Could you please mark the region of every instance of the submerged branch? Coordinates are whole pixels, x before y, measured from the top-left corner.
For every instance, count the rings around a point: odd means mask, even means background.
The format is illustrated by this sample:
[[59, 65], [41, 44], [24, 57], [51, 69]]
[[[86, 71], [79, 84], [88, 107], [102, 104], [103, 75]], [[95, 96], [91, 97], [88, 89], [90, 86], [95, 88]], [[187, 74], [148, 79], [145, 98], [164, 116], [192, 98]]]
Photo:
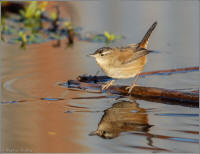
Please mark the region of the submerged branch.
[[[135, 86], [131, 94], [131, 96], [135, 97], [139, 99], [157, 102], [164, 103], [180, 105], [186, 106], [197, 107], [199, 106], [199, 94], [195, 93], [178, 91], [176, 90], [172, 90], [160, 88], [151, 87]], [[70, 88], [76, 88], [86, 90], [88, 89], [95, 90], [93, 89], [101, 91], [101, 84], [88, 83], [82, 82], [75, 80], [69, 80], [67, 85], [69, 89]], [[128, 94], [128, 90], [126, 90], [126, 87], [128, 86], [118, 86], [114, 85], [116, 86], [111, 86], [105, 91], [112, 94], [116, 94], [124, 96], [127, 96]]]

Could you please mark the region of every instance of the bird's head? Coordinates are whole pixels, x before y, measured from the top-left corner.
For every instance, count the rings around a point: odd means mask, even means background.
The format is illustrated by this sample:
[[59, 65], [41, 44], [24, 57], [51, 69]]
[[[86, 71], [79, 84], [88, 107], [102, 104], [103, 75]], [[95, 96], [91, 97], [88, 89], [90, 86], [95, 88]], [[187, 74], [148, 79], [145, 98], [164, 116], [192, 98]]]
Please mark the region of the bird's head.
[[114, 55], [114, 51], [113, 48], [109, 47], [103, 47], [98, 49], [94, 52], [95, 53], [88, 55], [95, 58], [97, 62], [101, 64], [106, 63], [110, 61]]

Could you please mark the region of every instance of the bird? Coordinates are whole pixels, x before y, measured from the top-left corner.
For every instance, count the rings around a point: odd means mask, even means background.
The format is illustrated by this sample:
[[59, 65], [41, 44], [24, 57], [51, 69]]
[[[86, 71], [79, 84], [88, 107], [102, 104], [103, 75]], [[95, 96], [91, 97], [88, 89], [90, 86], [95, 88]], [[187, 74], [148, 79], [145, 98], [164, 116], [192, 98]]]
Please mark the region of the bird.
[[157, 25], [157, 21], [155, 21], [148, 30], [140, 42], [135, 44], [128, 44], [127, 46], [117, 47], [108, 47], [108, 46], [97, 49], [94, 53], [88, 55], [95, 58], [96, 62], [104, 72], [106, 75], [112, 78], [112, 80], [102, 86], [102, 90], [106, 90], [107, 89], [112, 85], [113, 85], [115, 80], [118, 79], [122, 79], [135, 78], [132, 84], [125, 89], [128, 90], [128, 94], [132, 94], [131, 93], [135, 85], [140, 73], [142, 72], [147, 61], [146, 55], [153, 51], [147, 49], [149, 38], [153, 31]]

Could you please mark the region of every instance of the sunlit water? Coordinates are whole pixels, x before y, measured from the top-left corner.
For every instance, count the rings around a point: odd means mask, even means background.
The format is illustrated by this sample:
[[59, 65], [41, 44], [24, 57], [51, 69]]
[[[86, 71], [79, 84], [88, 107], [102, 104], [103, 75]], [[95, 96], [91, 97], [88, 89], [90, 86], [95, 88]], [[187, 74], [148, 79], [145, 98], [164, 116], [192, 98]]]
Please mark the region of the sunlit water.
[[[26, 50], [21, 49], [16, 45], [2, 43], [1, 65], [2, 95], [1, 103], [2, 111], [2, 151], [5, 152], [198, 152], [198, 137], [199, 123], [198, 108], [187, 107], [139, 100], [129, 97], [117, 100], [116, 97], [105, 93], [93, 93], [82, 91], [75, 91], [59, 85], [59, 83], [72, 79], [84, 74], [95, 75], [99, 69], [94, 60], [85, 56], [105, 44], [76, 41], [74, 47], [66, 48], [66, 40], [63, 40], [61, 47], [57, 48], [52, 46], [53, 42], [27, 46]], [[83, 27], [85, 32], [90, 31], [102, 32], [105, 30], [126, 36], [126, 39], [111, 45], [125, 45], [131, 43], [136, 43], [141, 40], [146, 31], [152, 23], [156, 20], [158, 21], [158, 26], [152, 34], [148, 47], [159, 52], [148, 55], [148, 62], [144, 71], [151, 71], [155, 70], [194, 66], [198, 65], [198, 57], [199, 45], [198, 30], [199, 26], [198, 9], [199, 3], [194, 1], [174, 2], [160, 2], [156, 1], [148, 2], [131, 1], [122, 2], [116, 1], [114, 2], [78, 2], [60, 3], [62, 10], [62, 15], [73, 13], [70, 17], [72, 21], [75, 25]], [[149, 76], [138, 80], [137, 84], [147, 86], [153, 86], [171, 89], [190, 88], [199, 88], [199, 72], [192, 72], [183, 74], [176, 74], [168, 76]], [[89, 134], [96, 130], [104, 130], [105, 132], [100, 135], [89, 136]], [[115, 84], [130, 84], [132, 79], [128, 80], [119, 80]], [[111, 139], [106, 139], [106, 135]], [[103, 75], [102, 71], [99, 75]]]

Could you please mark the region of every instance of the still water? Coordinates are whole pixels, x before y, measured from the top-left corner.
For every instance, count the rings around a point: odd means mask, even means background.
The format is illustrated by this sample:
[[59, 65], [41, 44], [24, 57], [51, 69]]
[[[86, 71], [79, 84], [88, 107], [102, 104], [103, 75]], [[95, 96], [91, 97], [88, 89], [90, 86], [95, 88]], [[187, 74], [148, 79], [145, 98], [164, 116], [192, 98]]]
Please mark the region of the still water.
[[[21, 49], [16, 45], [2, 43], [1, 62], [1, 84], [2, 96], [1, 100], [2, 118], [2, 152], [180, 152], [198, 152], [199, 148], [198, 144], [199, 124], [198, 108], [188, 107], [151, 102], [139, 100], [129, 97], [117, 100], [108, 94], [104, 93], [91, 93], [83, 91], [76, 91], [58, 85], [60, 83], [72, 79], [84, 74], [95, 75], [99, 68], [93, 59], [85, 56], [105, 44], [101, 43], [92, 43], [81, 41], [75, 41], [75, 46], [67, 48], [65, 44], [66, 40], [63, 40], [61, 47], [56, 48], [51, 45], [56, 42], [51, 42], [27, 46], [26, 50]], [[176, 1], [140, 1], [79, 2], [56, 2], [61, 8], [61, 16], [69, 18], [75, 26], [81, 26], [85, 32], [91, 31], [100, 33], [105, 30], [119, 35], [123, 35], [127, 38], [111, 45], [116, 46], [139, 42], [149, 27], [154, 21], [158, 21], [158, 25], [152, 35], [149, 42], [149, 48], [159, 52], [148, 55], [148, 61], [144, 71], [149, 71], [174, 68], [195, 66], [199, 64], [199, 57], [198, 53], [199, 49], [199, 1], [184, 1], [180, 2]], [[168, 76], [149, 76], [138, 80], [137, 84], [145, 86], [152, 86], [171, 89], [192, 88], [199, 88], [200, 84], [199, 79], [199, 72], [192, 72], [183, 74], [176, 74]], [[115, 84], [130, 84], [132, 79], [128, 80], [119, 80]], [[88, 134], [97, 130], [102, 136], [91, 136]], [[102, 71], [97, 75], [104, 75]]]

